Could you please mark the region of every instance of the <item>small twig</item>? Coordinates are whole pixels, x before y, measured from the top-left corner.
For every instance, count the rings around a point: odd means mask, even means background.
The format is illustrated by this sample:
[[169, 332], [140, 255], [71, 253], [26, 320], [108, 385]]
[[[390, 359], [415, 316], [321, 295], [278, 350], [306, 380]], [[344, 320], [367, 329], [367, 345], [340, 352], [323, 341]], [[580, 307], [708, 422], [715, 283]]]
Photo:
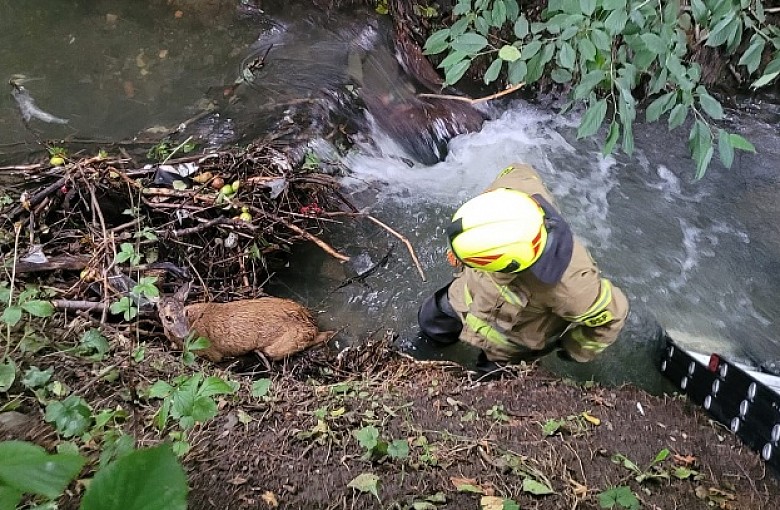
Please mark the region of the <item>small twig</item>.
[[94, 311], [103, 312], [106, 306], [106, 304], [102, 302], [89, 301], [85, 300], [73, 300], [57, 299], [50, 302], [57, 310], [73, 310]]
[[525, 85], [525, 81], [514, 86], [494, 94], [480, 98], [473, 99], [468, 97], [442, 94], [430, 94], [428, 93], [418, 94], [418, 97], [423, 98], [431, 98], [451, 100], [466, 102], [473, 104], [484, 102], [501, 97], [508, 94], [515, 92]]
[[415, 264], [418, 271], [423, 281], [427, 281], [427, 280], [422, 267], [417, 257], [411, 244], [408, 239], [385, 224], [371, 215], [365, 216], [371, 221], [385, 229], [390, 233], [400, 239], [407, 247], [410, 253], [412, 259]]
[[191, 141], [193, 137], [189, 136], [185, 141], [180, 144], [175, 148], [172, 151], [162, 162], [161, 164], [166, 164], [172, 157], [175, 154], [183, 147], [189, 142]]

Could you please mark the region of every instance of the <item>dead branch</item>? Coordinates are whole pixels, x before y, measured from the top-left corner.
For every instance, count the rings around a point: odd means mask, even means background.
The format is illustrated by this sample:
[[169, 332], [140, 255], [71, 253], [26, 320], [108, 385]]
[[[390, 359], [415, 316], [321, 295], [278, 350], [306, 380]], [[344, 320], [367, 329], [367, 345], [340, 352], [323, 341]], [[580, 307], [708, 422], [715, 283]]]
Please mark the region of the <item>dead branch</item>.
[[390, 233], [400, 239], [406, 246], [410, 253], [412, 259], [423, 281], [427, 281], [425, 274], [411, 244], [408, 239], [385, 224], [371, 215], [367, 215], [366, 218], [385, 229]]

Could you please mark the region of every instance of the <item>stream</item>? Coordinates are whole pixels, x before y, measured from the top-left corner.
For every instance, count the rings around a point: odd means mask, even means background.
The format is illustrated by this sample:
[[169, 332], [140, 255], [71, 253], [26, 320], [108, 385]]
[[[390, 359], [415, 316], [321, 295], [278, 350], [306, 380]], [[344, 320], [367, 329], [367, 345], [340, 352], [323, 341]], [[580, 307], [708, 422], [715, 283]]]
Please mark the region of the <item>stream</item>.
[[[654, 391], [667, 388], [653, 365], [659, 325], [684, 345], [701, 352], [720, 352], [753, 364], [780, 362], [780, 345], [773, 327], [780, 309], [780, 201], [778, 98], [736, 98], [737, 109], [728, 109], [724, 125], [755, 143], [757, 154], [738, 153], [730, 170], [715, 162], [701, 181], [693, 182], [694, 164], [689, 156], [685, 128], [669, 133], [664, 123], [636, 126], [636, 153], [601, 157], [598, 140], [576, 138], [578, 114], [559, 116], [552, 107], [517, 99], [496, 101], [482, 107], [488, 119], [480, 131], [453, 138], [446, 159], [434, 165], [419, 164], [369, 118], [362, 142], [344, 158], [322, 138], [310, 146], [323, 161], [337, 161], [350, 170], [342, 182], [354, 203], [410, 240], [428, 280], [423, 282], [404, 243], [373, 223], [360, 221], [330, 227], [327, 241], [352, 260], [342, 265], [311, 245], [294, 251], [289, 271], [279, 272], [268, 287], [269, 293], [296, 298], [318, 312], [321, 327], [340, 330], [337, 341], [341, 347], [394, 331], [402, 348], [425, 359], [452, 359], [469, 365], [475, 353], [463, 344], [439, 350], [415, 343], [417, 305], [430, 293], [450, 280], [451, 270], [445, 259], [444, 227], [457, 207], [487, 186], [502, 168], [515, 161], [530, 163], [540, 172], [577, 236], [585, 242], [604, 274], [627, 293], [633, 310], [619, 342], [593, 364], [574, 365], [547, 358], [542, 363], [562, 375], [614, 384], [632, 382]], [[241, 94], [241, 101], [224, 109], [212, 142], [218, 144], [266, 125], [262, 105], [311, 98], [318, 91], [344, 83], [349, 74], [347, 52], [365, 33], [366, 14], [343, 15], [330, 22], [307, 11], [290, 8], [248, 15], [235, 9], [235, 2], [217, 2], [212, 13], [183, 9], [181, 17], [165, 2], [45, 0], [29, 2], [0, 1], [0, 69], [4, 81], [21, 77], [40, 109], [70, 120], [65, 125], [35, 124], [26, 129], [9, 94], [0, 94], [0, 158], [35, 149], [35, 137], [111, 140], [128, 139], [156, 126], [166, 129], [205, 110], [242, 72], [242, 62], [273, 45], [269, 69]], [[383, 38], [374, 36], [369, 43], [380, 52]], [[397, 80], [397, 69], [388, 69], [389, 80]], [[370, 269], [366, 278], [354, 278]]]

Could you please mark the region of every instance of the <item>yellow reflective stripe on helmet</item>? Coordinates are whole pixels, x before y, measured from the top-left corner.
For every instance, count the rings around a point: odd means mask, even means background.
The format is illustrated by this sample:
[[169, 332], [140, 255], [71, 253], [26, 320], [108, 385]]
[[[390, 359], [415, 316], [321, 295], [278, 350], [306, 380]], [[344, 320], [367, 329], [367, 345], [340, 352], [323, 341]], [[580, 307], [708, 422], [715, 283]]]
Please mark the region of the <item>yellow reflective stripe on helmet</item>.
[[607, 323], [613, 319], [612, 314], [606, 310], [612, 300], [612, 286], [609, 280], [605, 279], [601, 279], [601, 290], [594, 304], [584, 313], [578, 316], [564, 318], [571, 322], [582, 323], [592, 327]]
[[575, 328], [569, 333], [569, 337], [574, 341], [582, 348], [598, 354], [602, 352], [609, 344], [596, 341], [589, 338], [581, 328]]
[[485, 321], [471, 314], [467, 314], [465, 320], [465, 324], [473, 331], [489, 341], [505, 347], [516, 348], [499, 329], [491, 325]]

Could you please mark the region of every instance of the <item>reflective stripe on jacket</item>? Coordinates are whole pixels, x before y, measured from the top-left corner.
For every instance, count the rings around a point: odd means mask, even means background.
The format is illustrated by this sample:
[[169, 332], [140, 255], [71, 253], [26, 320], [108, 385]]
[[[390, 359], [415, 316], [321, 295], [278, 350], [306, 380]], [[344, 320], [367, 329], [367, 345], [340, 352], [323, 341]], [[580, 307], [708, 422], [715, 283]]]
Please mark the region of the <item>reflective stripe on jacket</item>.
[[[485, 350], [490, 359], [496, 361], [512, 360], [520, 351], [544, 349], [549, 340], [562, 334], [562, 345], [576, 361], [590, 361], [616, 340], [628, 313], [628, 302], [622, 291], [600, 275], [598, 269], [584, 246], [575, 239], [572, 258], [560, 281], [553, 285], [543, 284], [529, 272], [509, 274], [484, 272], [467, 267], [458, 274], [450, 287], [448, 296], [453, 308], [461, 315], [464, 325], [460, 338]], [[539, 193], [552, 203], [553, 199], [535, 171], [528, 165], [516, 164], [504, 170], [487, 190], [503, 187], [520, 190], [530, 194]]]

